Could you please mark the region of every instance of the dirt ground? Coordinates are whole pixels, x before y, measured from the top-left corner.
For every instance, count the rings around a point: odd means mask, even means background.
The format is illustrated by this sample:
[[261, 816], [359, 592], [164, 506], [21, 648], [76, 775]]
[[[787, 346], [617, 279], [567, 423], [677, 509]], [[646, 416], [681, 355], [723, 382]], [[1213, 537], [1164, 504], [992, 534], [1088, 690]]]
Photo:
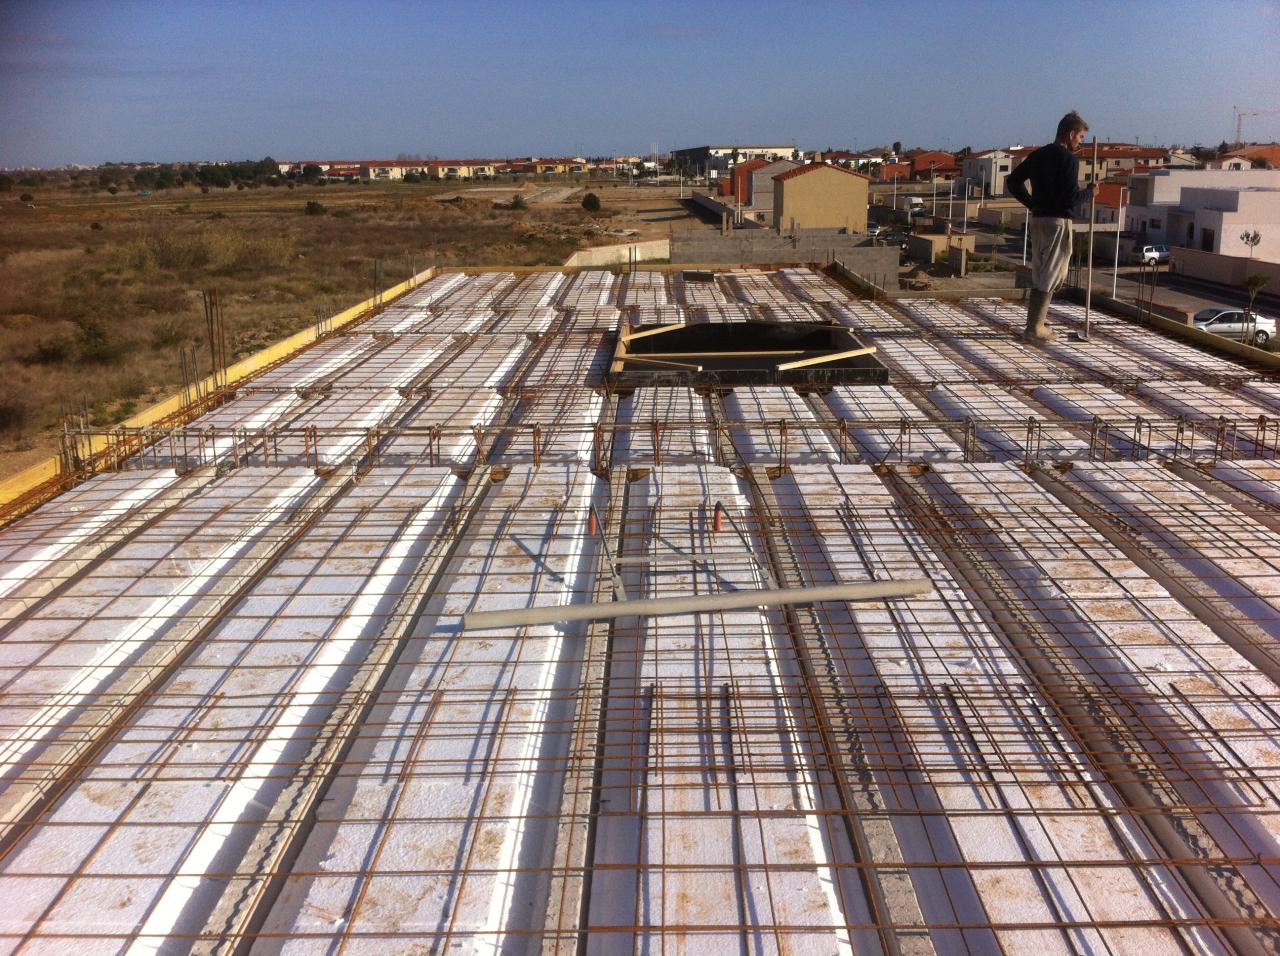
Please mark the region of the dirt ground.
[[[223, 303], [231, 361], [372, 295], [376, 270], [385, 288], [430, 265], [558, 265], [579, 248], [669, 236], [673, 230], [709, 228], [678, 203], [676, 190], [609, 181], [584, 183], [306, 185], [203, 191], [194, 185], [142, 195], [56, 186], [0, 193], [0, 478], [55, 453], [63, 416], [86, 408], [95, 427], [113, 425], [181, 387], [180, 350], [195, 348], [203, 371], [209, 368], [201, 291], [217, 289]], [[597, 194], [603, 209], [590, 215], [580, 205], [587, 190]], [[525, 209], [508, 208], [514, 195], [522, 195]]]

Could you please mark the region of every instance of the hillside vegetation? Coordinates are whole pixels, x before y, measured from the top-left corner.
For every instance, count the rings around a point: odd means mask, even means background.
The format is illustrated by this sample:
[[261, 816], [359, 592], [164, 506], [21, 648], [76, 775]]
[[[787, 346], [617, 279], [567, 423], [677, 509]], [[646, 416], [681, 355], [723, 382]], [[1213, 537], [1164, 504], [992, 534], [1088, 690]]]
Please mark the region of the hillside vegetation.
[[195, 347], [204, 371], [209, 368], [201, 290], [219, 291], [233, 360], [373, 294], [376, 261], [386, 288], [428, 265], [558, 265], [577, 247], [600, 241], [596, 224], [578, 202], [511, 209], [487, 196], [468, 198], [442, 186], [336, 185], [201, 191], [197, 185], [144, 195], [50, 187], [0, 192], [0, 476], [52, 454], [63, 415], [86, 408], [95, 426], [118, 422], [181, 384], [179, 349]]

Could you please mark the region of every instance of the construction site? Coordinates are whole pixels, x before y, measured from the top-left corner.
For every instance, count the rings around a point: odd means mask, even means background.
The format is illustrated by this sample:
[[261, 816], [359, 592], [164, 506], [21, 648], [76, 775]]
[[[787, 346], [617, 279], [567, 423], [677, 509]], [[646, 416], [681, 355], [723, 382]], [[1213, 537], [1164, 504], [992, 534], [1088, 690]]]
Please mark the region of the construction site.
[[721, 269], [430, 270], [262, 358], [197, 378], [153, 417], [109, 429], [68, 427], [58, 461], [0, 505], [0, 947], [4, 953], [571, 954], [1280, 954], [1280, 360], [1060, 299], [1052, 307], [1053, 341], [1023, 342], [1024, 304], [1000, 298], [863, 297], [832, 268], [795, 264]]

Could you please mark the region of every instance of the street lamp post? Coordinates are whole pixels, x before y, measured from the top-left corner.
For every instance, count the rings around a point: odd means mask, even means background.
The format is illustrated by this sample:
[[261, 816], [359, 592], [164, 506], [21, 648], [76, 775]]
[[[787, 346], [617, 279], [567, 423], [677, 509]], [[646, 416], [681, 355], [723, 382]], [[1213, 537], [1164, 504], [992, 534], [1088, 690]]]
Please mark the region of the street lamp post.
[[1116, 298], [1117, 293], [1119, 252], [1124, 223], [1124, 207], [1126, 187], [1122, 186], [1120, 190], [1119, 207], [1117, 218], [1117, 227], [1114, 237], [1115, 242], [1113, 268], [1113, 276], [1112, 299]]
[[936, 162], [930, 162], [930, 168], [932, 199], [932, 214], [935, 218], [937, 214], [936, 176]]

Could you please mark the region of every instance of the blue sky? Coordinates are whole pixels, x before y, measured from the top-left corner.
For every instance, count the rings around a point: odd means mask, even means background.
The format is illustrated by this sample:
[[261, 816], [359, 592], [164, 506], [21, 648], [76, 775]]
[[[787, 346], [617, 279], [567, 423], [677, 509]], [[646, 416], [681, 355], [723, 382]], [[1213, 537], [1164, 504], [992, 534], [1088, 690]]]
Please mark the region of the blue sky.
[[[956, 148], [1046, 141], [1063, 111], [1079, 108], [1102, 139], [1215, 144], [1231, 134], [1233, 109], [1280, 109], [1280, 0], [1181, 0], [1110, 2], [876, 0], [670, 3], [560, 2], [308, 2], [0, 0], [0, 166], [89, 164], [112, 160], [370, 158], [412, 153], [445, 157], [645, 152], [712, 142], [798, 142], [803, 148], [866, 147], [893, 142]], [[1246, 120], [1246, 139], [1280, 140], [1279, 116]]]

